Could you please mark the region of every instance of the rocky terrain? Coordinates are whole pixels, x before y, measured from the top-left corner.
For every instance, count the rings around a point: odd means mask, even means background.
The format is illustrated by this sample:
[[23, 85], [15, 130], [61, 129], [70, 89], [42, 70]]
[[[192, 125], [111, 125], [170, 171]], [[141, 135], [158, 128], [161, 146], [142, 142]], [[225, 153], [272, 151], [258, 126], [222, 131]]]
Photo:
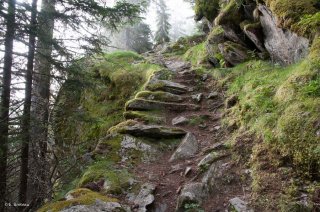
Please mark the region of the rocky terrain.
[[[197, 19], [205, 21], [208, 34], [179, 39], [176, 43], [169, 43], [141, 56], [133, 53], [115, 53], [90, 61], [86, 66], [90, 80], [96, 87], [85, 86], [77, 90], [67, 81], [60, 94], [55, 115], [56, 153], [70, 163], [75, 162], [78, 166], [57, 184], [57, 199], [43, 206], [39, 211], [153, 211], [157, 212], [176, 211], [319, 211], [319, 188], [320, 90], [319, 1], [305, 0], [297, 2], [281, 0], [245, 1], [231, 0], [227, 1], [217, 0], [205, 1], [197, 0], [195, 10]], [[74, 114], [82, 114], [81, 119]], [[60, 169], [65, 169], [64, 162]]]

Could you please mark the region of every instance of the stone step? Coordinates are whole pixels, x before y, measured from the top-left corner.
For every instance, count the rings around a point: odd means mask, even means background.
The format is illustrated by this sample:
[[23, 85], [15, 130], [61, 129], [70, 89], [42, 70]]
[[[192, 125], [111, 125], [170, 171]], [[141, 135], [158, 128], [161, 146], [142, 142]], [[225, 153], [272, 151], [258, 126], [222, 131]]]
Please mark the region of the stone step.
[[123, 115], [126, 120], [136, 120], [144, 122], [149, 124], [153, 123], [154, 124], [162, 124], [166, 122], [166, 121], [165, 117], [161, 116], [161, 114], [158, 114], [152, 111], [153, 112], [143, 111], [125, 111]]
[[187, 99], [185, 97], [167, 92], [159, 91], [140, 91], [136, 96], [136, 98], [140, 99], [144, 99], [153, 101], [170, 102], [182, 102]]
[[192, 111], [200, 109], [200, 105], [190, 104], [175, 103], [165, 102], [153, 101], [142, 99], [134, 99], [127, 102], [126, 107], [126, 111], [136, 110], [137, 111], [143, 111], [162, 110], [168, 110], [182, 112], [187, 110], [191, 110]]
[[177, 83], [167, 80], [159, 80], [154, 77], [155, 78], [151, 78], [145, 88], [146, 90], [155, 91], [163, 91], [168, 92], [174, 94], [184, 94], [191, 90], [186, 86], [179, 83]]
[[137, 137], [144, 137], [155, 138], [159, 139], [164, 138], [170, 139], [171, 138], [180, 138], [186, 135], [187, 132], [179, 128], [162, 126], [160, 125], [146, 125], [133, 120], [130, 120], [123, 122], [111, 128], [109, 131], [110, 134], [118, 133], [121, 134], [126, 134], [131, 135]]

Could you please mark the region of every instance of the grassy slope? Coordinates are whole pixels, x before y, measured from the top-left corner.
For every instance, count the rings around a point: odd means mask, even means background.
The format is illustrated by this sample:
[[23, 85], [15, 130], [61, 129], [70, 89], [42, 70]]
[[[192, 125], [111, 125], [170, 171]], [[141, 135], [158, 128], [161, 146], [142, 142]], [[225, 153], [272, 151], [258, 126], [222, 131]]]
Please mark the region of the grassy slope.
[[[72, 169], [55, 185], [56, 195], [56, 199], [63, 197], [69, 191], [89, 182], [104, 178], [111, 184], [110, 193], [117, 193], [130, 176], [126, 170], [122, 170], [114, 171], [113, 165], [120, 160], [118, 153], [120, 146], [120, 138], [116, 137], [107, 143], [111, 150], [106, 157], [96, 158], [95, 162], [87, 162], [81, 161], [81, 156], [93, 150], [99, 140], [103, 139], [108, 134], [108, 129], [124, 120], [123, 115], [125, 102], [134, 97], [143, 87], [153, 73], [160, 68], [156, 65], [150, 64], [144, 60], [144, 58], [132, 52], [116, 52], [111, 54], [107, 54], [93, 58], [87, 59], [72, 67], [69, 78], [61, 90], [56, 104], [54, 118], [54, 125], [56, 141], [55, 151], [58, 157], [64, 159], [60, 161], [59, 168], [63, 171], [68, 168], [74, 161], [77, 165]], [[51, 208], [59, 207], [72, 202], [62, 202], [60, 201], [55, 204], [51, 204]], [[85, 202], [93, 202], [86, 199]]]
[[[285, 211], [297, 209], [294, 200], [298, 195], [298, 190], [305, 186], [305, 190], [311, 194], [317, 188], [320, 175], [320, 147], [319, 143], [320, 117], [320, 74], [319, 49], [320, 39], [315, 39], [309, 57], [299, 63], [288, 67], [282, 67], [259, 60], [252, 60], [233, 68], [213, 69], [206, 69], [201, 62], [206, 57], [204, 51], [203, 44], [194, 47], [185, 54], [184, 58], [190, 61], [196, 69], [211, 73], [226, 90], [227, 96], [236, 95], [239, 100], [237, 104], [226, 112], [224, 122], [227, 126], [236, 123], [238, 128], [229, 138], [235, 143], [239, 137], [246, 133], [255, 134], [256, 139], [253, 145], [251, 160], [248, 166], [252, 170], [253, 184], [252, 182], [253, 196], [256, 200], [257, 207], [265, 207], [272, 211], [281, 209]], [[274, 187], [279, 190], [274, 191]]]

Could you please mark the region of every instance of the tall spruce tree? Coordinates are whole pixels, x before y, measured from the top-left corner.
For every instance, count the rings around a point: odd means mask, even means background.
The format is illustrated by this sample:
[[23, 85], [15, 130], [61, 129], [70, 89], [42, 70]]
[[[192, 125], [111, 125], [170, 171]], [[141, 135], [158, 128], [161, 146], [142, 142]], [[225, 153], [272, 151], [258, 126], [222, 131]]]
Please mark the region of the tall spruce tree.
[[28, 45], [27, 68], [25, 75], [25, 93], [23, 113], [21, 128], [22, 130], [22, 135], [21, 160], [20, 177], [19, 200], [20, 203], [25, 203], [27, 200], [27, 190], [28, 180], [29, 166], [28, 168], [29, 162], [29, 154], [30, 132], [30, 125], [31, 127], [30, 121], [31, 113], [30, 115], [31, 106], [32, 90], [32, 86], [34, 63], [35, 52], [37, 21], [37, 13], [38, 15], [37, 6], [38, 0], [33, 0], [31, 7], [31, 16], [30, 23], [28, 31], [29, 36]]
[[5, 50], [4, 55], [2, 84], [0, 104], [0, 211], [5, 211], [5, 203], [7, 199], [6, 193], [7, 191], [6, 181], [7, 179], [7, 157], [8, 149], [9, 127], [9, 116], [10, 106], [11, 84], [12, 75], [13, 57], [13, 45], [15, 32], [16, 22], [16, 0], [8, 0], [8, 7], [6, 17], [6, 29], [4, 47], [5, 45]]
[[159, 0], [157, 3], [157, 30], [155, 34], [155, 40], [156, 44], [160, 44], [171, 41], [170, 40], [169, 33], [171, 26], [169, 22], [169, 17], [170, 17], [167, 11], [168, 11], [166, 4], [164, 0]]

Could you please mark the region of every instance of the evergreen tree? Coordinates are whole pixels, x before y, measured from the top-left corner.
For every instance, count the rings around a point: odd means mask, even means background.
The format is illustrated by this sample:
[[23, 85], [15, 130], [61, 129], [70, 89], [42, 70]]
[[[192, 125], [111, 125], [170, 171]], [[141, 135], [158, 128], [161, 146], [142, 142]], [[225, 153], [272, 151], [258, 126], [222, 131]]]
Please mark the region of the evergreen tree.
[[170, 40], [169, 33], [171, 26], [169, 22], [169, 15], [167, 12], [168, 9], [164, 0], [159, 0], [159, 1], [157, 4], [157, 30], [155, 36], [155, 40], [156, 44], [160, 44], [171, 41]]
[[10, 108], [11, 86], [12, 73], [13, 59], [13, 45], [15, 32], [16, 22], [16, 0], [8, 0], [8, 7], [6, 17], [6, 29], [4, 45], [5, 48], [3, 66], [4, 64], [3, 71], [2, 84], [0, 104], [0, 211], [5, 211], [5, 203], [7, 200], [6, 191], [7, 193], [7, 184], [6, 180], [7, 176], [7, 163], [8, 149], [9, 127], [9, 114]]

